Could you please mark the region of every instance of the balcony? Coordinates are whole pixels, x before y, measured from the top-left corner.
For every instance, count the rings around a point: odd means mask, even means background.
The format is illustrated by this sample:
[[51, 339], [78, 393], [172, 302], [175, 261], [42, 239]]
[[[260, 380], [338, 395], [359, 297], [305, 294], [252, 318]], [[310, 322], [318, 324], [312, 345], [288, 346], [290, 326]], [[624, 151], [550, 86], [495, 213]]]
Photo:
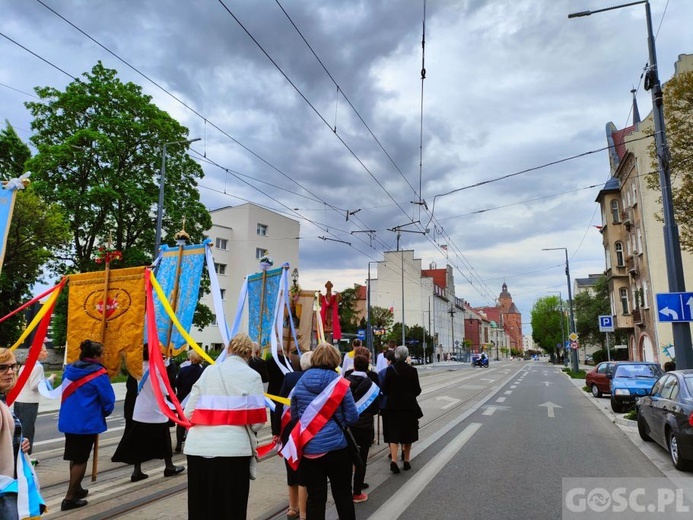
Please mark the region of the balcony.
[[632, 316], [633, 323], [639, 325], [643, 324], [644, 320], [644, 309], [639, 308], [637, 309], [632, 310], [631, 316]]
[[638, 272], [637, 263], [636, 257], [630, 255], [627, 259], [626, 263], [628, 271], [633, 277], [637, 277], [638, 276]]
[[632, 214], [632, 209], [630, 208], [626, 208], [622, 213], [621, 217], [621, 221], [622, 223], [628, 231], [631, 229], [633, 223]]

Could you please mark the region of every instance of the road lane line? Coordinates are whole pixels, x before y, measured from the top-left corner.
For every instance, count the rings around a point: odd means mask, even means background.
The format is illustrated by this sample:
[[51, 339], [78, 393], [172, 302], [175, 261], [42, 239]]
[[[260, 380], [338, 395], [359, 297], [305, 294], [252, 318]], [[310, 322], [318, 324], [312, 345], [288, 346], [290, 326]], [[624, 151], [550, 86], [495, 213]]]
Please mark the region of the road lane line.
[[395, 518], [399, 518], [414, 501], [423, 490], [448, 463], [453, 457], [481, 427], [482, 423], [470, 423], [467, 427], [433, 458], [420, 469], [389, 498], [387, 502], [370, 516], [368, 520], [391, 520]]
[[513, 393], [512, 389], [504, 392], [505, 395], [509, 395]]
[[500, 397], [496, 399], [497, 404], [498, 403], [502, 403], [506, 401], [506, 397]]
[[517, 385], [512, 385], [509, 387], [512, 391], [512, 389], [516, 389], [517, 387]]
[[493, 406], [487, 406], [483, 413], [481, 414], [488, 416], [493, 415], [497, 408]]

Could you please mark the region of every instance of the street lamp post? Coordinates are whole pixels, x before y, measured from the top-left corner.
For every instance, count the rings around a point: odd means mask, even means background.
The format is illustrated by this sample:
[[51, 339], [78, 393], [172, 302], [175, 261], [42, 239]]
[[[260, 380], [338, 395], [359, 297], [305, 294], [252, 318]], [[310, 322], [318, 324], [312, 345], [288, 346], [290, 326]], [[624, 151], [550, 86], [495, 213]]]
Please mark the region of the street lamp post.
[[164, 143], [162, 147], [162, 160], [159, 183], [159, 194], [157, 215], [155, 244], [154, 253], [154, 258], [156, 258], [161, 244], [162, 221], [163, 215], [164, 192], [166, 160], [166, 149], [168, 145], [183, 144], [189, 144], [200, 140], [200, 138], [194, 138], [196, 139], [183, 140], [172, 142]]
[[[670, 157], [665, 130], [665, 125], [663, 109], [663, 95], [658, 72], [655, 42], [653, 31], [650, 5], [648, 0], [642, 0], [592, 11], [585, 11], [569, 14], [569, 18], [581, 17], [634, 5], [645, 4], [648, 36], [649, 67], [646, 73], [645, 82], [645, 89], [651, 91], [655, 134], [656, 153], [659, 170], [659, 177], [662, 196], [664, 226], [663, 227], [665, 256], [667, 269], [669, 292], [685, 292], [685, 284], [678, 227], [675, 219], [673, 203], [669, 165]], [[676, 353], [677, 368], [684, 369], [693, 368], [693, 351], [690, 327], [687, 322], [672, 322], [672, 331]]]
[[559, 307], [561, 327], [562, 346], [564, 350], [566, 346], [565, 335], [564, 321], [562, 293], [561, 291], [552, 291], [550, 292], [559, 294]]
[[[570, 275], [568, 253], [567, 248], [542, 248], [543, 251], [563, 250], [565, 253], [566, 269], [565, 267], [568, 289], [568, 300], [570, 319], [569, 329], [571, 333], [575, 333], [575, 323], [572, 298], [572, 292]], [[577, 349], [571, 349], [572, 371], [576, 373], [579, 369]]]
[[373, 343], [373, 337], [371, 319], [371, 264], [375, 263], [377, 264], [379, 262], [368, 262], [368, 269], [367, 292], [367, 316], [366, 318], [367, 322], [366, 333], [366, 343], [367, 347], [371, 352], [374, 360], [376, 358]]

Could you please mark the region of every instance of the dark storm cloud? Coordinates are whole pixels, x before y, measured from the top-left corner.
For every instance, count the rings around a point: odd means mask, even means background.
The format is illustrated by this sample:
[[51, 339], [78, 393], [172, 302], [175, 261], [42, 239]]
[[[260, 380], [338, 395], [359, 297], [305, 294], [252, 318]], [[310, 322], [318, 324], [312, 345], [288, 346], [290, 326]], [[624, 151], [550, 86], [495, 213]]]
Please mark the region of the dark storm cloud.
[[[604, 125], [611, 120], [620, 128], [629, 123], [630, 89], [638, 85], [647, 57], [643, 6], [569, 22], [568, 12], [603, 7], [603, 0], [427, 1], [423, 133], [422, 195], [440, 222], [432, 221], [418, 207], [420, 136], [422, 2], [386, 1], [281, 2], [339, 86], [340, 92], [274, 1], [224, 1], [227, 6], [295, 86], [296, 90], [219, 2], [135, 1], [103, 2], [77, 1], [48, 4], [208, 119], [207, 123], [33, 0], [0, 0], [0, 30], [76, 77], [101, 60], [124, 80], [139, 83], [158, 105], [189, 127], [191, 136], [205, 139], [192, 147], [223, 167], [202, 163], [207, 177], [200, 182], [202, 199], [211, 209], [248, 200], [301, 220], [301, 276], [332, 280], [338, 290], [364, 280], [367, 261], [382, 259], [382, 250], [395, 249], [396, 237], [391, 228], [419, 218], [430, 234], [401, 234], [401, 247], [414, 248], [422, 263], [444, 265], [446, 258], [433, 244], [448, 244], [460, 296], [482, 305], [483, 279], [496, 297], [504, 279], [523, 313], [551, 287], [565, 283], [561, 253], [540, 252], [542, 247], [568, 247], [573, 271], [581, 276], [604, 270], [601, 237], [592, 226], [601, 222], [593, 201], [598, 189], [579, 190], [587, 185], [603, 183], [609, 175], [606, 151], [442, 197], [447, 192], [606, 146]], [[0, 42], [0, 119], [8, 119], [27, 140], [30, 118], [23, 104], [36, 85], [63, 88], [71, 79], [2, 38]], [[677, 55], [693, 51], [693, 36], [687, 26], [693, 6], [671, 2], [657, 39], [661, 77], [670, 78]], [[643, 117], [650, 109], [649, 95], [640, 89], [637, 97]], [[398, 168], [387, 158], [357, 116], [365, 120]], [[652, 3], [656, 31], [664, 9], [659, 1]], [[214, 124], [255, 153], [257, 157], [214, 128]], [[319, 239], [320, 235], [350, 242], [352, 246]], [[362, 210], [346, 221], [344, 209]], [[374, 237], [351, 231], [378, 230]], [[253, 188], [223, 170], [233, 170]], [[355, 114], [344, 97], [359, 111]]]

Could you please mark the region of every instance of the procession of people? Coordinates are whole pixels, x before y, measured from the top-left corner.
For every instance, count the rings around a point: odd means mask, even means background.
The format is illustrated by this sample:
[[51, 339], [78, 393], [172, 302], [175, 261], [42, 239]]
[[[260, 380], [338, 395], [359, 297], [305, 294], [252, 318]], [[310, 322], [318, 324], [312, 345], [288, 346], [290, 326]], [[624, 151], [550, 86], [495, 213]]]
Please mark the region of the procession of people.
[[[150, 370], [147, 344], [143, 346], [143, 374], [136, 384], [128, 424], [111, 460], [133, 465], [132, 483], [148, 478], [141, 465], [150, 459], [165, 459], [164, 477], [173, 476], [187, 470], [188, 505], [187, 518], [246, 518], [252, 480], [263, 477], [257, 465], [258, 432], [268, 420], [265, 396], [279, 400], [271, 416], [274, 452], [284, 458], [287, 470], [288, 504], [286, 515], [289, 520], [317, 520], [325, 518], [329, 482], [339, 519], [356, 519], [355, 505], [368, 499], [365, 477], [371, 445], [376, 441], [374, 422], [382, 417], [385, 441], [390, 447], [392, 469], [401, 443], [404, 451], [404, 470], [410, 469], [411, 443], [418, 439], [418, 419], [422, 416], [415, 397], [421, 393], [416, 369], [407, 364], [408, 350], [402, 346], [386, 353], [386, 366], [379, 375], [371, 364], [371, 352], [356, 341], [343, 372], [344, 359], [334, 345], [323, 341], [311, 351], [292, 354], [299, 359], [300, 370], [283, 371], [271, 356], [263, 356], [269, 370], [257, 370], [258, 347], [247, 334], [239, 333], [230, 340], [223, 361], [205, 370], [197, 353], [188, 354], [189, 362], [170, 385], [183, 402], [187, 427], [177, 426], [176, 453], [182, 448], [188, 463], [184, 466], [174, 465], [169, 421], [154, 396], [154, 384], [166, 395], [165, 375]], [[64, 459], [69, 462], [68, 486], [60, 508], [65, 511], [86, 506], [89, 490], [81, 486], [97, 437], [107, 430], [106, 418], [114, 411], [116, 398], [105, 368], [100, 364], [105, 345], [88, 339], [81, 342], [78, 360], [65, 367], [57, 429], [65, 434]], [[28, 458], [32, 446], [13, 407], [4, 405], [4, 397], [17, 381], [18, 366], [11, 351], [0, 348], [0, 433], [7, 432], [8, 445], [0, 445], [4, 454], [15, 454], [15, 464], [5, 464], [2, 475], [17, 480], [17, 458]], [[19, 488], [0, 489], [0, 510], [3, 518], [24, 518], [17, 511]], [[264, 394], [263, 375], [269, 372], [271, 389], [279, 388], [276, 394]], [[46, 378], [41, 367], [39, 382], [50, 388], [53, 378]], [[228, 500], [215, 500], [218, 490], [226, 486]], [[39, 494], [33, 498], [42, 512], [45, 508]], [[284, 406], [282, 397], [289, 399], [290, 406]], [[305, 429], [311, 435], [297, 435]]]

